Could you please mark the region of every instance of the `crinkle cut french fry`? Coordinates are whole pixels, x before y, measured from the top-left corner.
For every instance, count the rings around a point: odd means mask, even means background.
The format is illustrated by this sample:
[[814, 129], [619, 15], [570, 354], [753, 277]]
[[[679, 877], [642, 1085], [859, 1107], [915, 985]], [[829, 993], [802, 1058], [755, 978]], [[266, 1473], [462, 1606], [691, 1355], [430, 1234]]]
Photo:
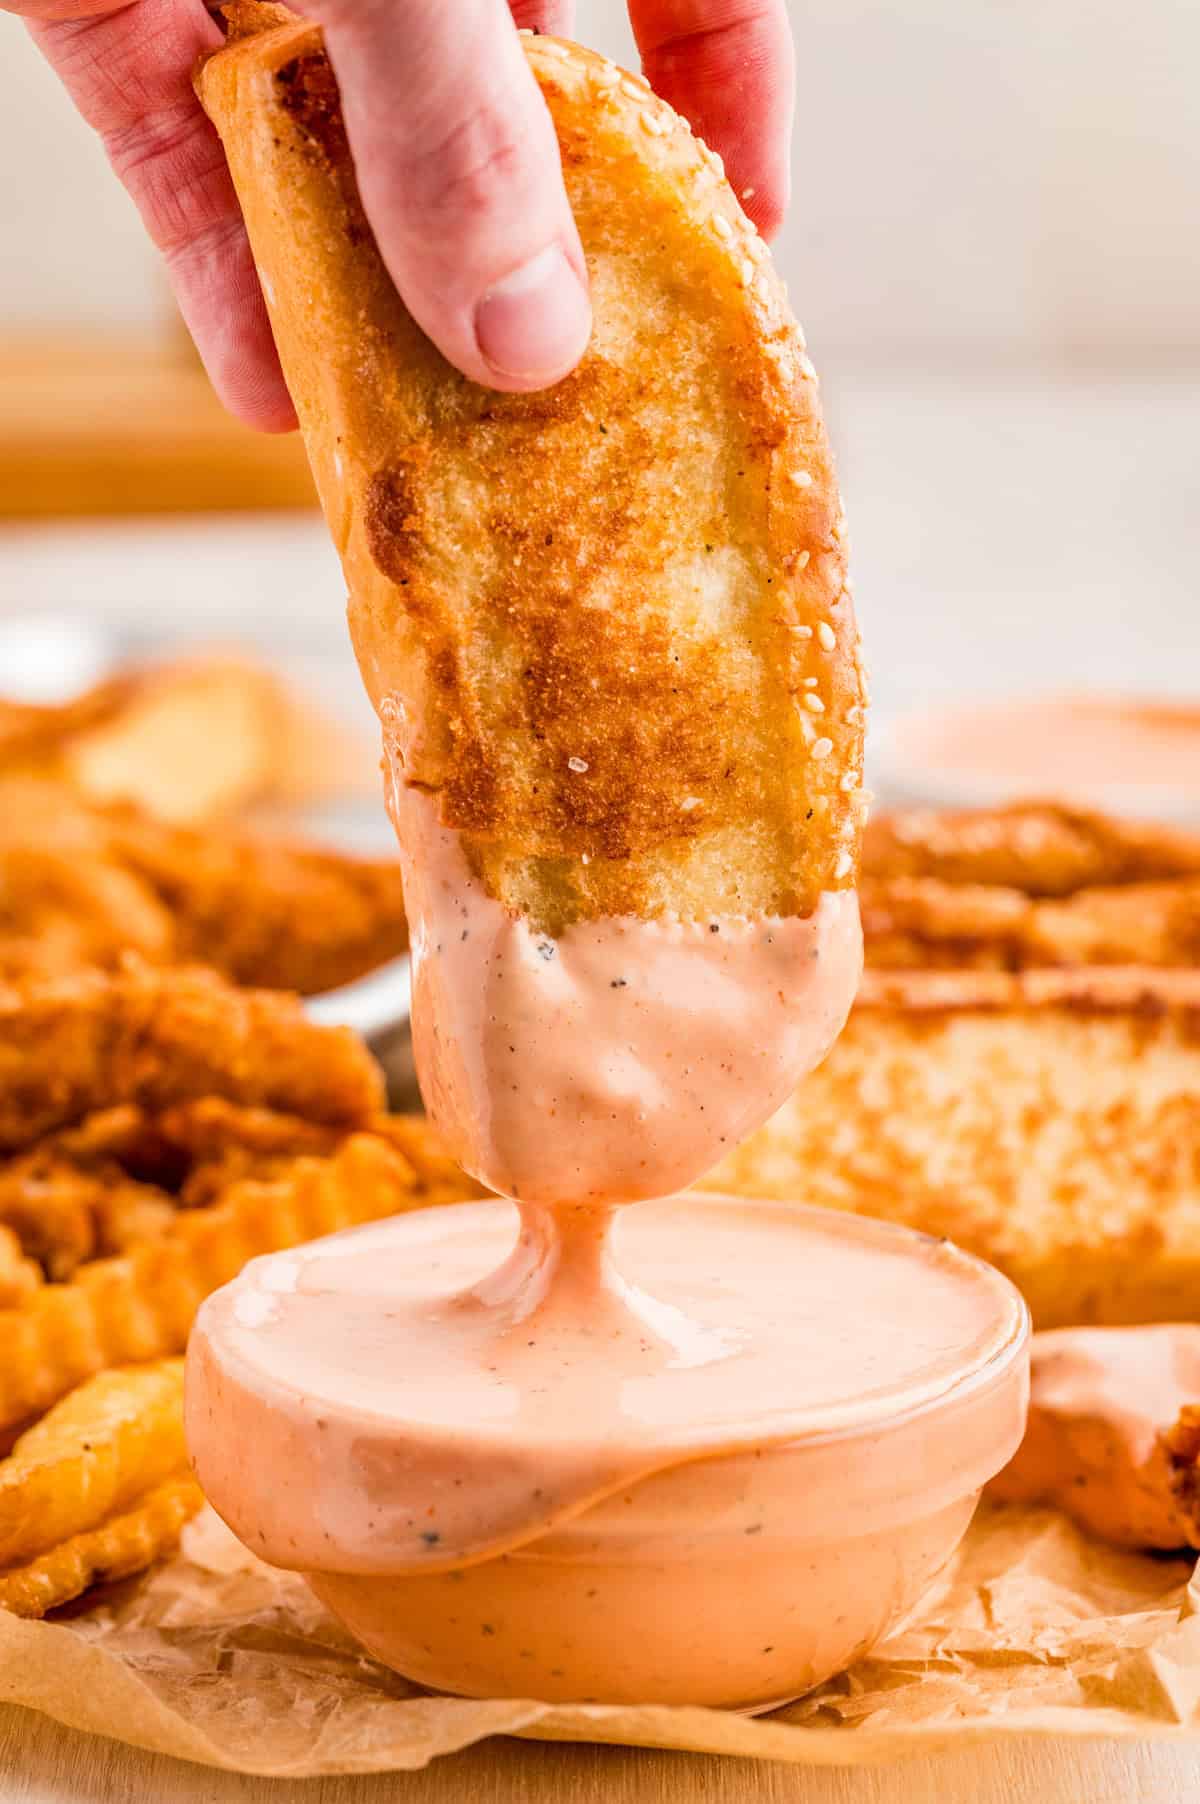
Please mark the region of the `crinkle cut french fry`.
[[123, 1512], [23, 1564], [0, 1570], [0, 1606], [22, 1616], [38, 1617], [80, 1595], [92, 1585], [129, 1576], [143, 1570], [176, 1546], [184, 1524], [204, 1504], [201, 1489], [189, 1473], [181, 1472], [158, 1485]]
[[187, 1463], [182, 1423], [183, 1361], [177, 1358], [138, 1367], [102, 1371], [62, 1399], [18, 1439], [11, 1455], [0, 1463], [0, 1568], [30, 1560], [122, 1511]]
[[430, 1151], [428, 1172], [421, 1173], [389, 1137], [365, 1131], [350, 1135], [331, 1158], [300, 1158], [279, 1178], [241, 1180], [211, 1207], [180, 1212], [175, 1226], [158, 1240], [121, 1256], [84, 1265], [71, 1282], [40, 1287], [23, 1306], [0, 1311], [0, 1430], [45, 1409], [87, 1377], [107, 1367], [182, 1353], [197, 1306], [209, 1292], [231, 1279], [250, 1258], [401, 1211], [478, 1194], [477, 1188], [438, 1153]]

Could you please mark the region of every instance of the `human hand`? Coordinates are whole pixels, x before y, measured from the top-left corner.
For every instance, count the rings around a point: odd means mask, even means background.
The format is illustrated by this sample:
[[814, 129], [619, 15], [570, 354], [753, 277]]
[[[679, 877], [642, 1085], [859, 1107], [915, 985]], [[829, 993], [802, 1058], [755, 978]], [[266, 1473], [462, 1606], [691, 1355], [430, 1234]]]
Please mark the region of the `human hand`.
[[[546, 387], [570, 372], [585, 350], [591, 321], [584, 257], [568, 205], [551, 121], [520, 47], [516, 27], [570, 35], [574, 0], [310, 0], [305, 10], [320, 22], [336, 74], [362, 198], [386, 265], [412, 314], [449, 360], [475, 381], [511, 392]], [[0, 0], [26, 18], [36, 41], [97, 133], [168, 266], [176, 297], [217, 390], [232, 412], [262, 430], [288, 430], [295, 424], [241, 215], [219, 140], [192, 92], [194, 64], [223, 41], [202, 0]], [[794, 70], [786, 0], [628, 0], [646, 77], [720, 154], [748, 213], [767, 235], [779, 225], [786, 203]]]

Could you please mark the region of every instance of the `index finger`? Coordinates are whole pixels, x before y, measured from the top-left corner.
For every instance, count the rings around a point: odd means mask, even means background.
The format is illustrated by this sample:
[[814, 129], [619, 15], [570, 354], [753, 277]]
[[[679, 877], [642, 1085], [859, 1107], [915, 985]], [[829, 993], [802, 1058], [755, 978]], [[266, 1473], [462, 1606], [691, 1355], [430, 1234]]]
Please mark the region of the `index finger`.
[[789, 146], [794, 105], [795, 54], [785, 0], [630, 0], [630, 16], [646, 75], [653, 88], [686, 117], [700, 136], [722, 157], [735, 192], [764, 236], [770, 236], [782, 222], [790, 192]]

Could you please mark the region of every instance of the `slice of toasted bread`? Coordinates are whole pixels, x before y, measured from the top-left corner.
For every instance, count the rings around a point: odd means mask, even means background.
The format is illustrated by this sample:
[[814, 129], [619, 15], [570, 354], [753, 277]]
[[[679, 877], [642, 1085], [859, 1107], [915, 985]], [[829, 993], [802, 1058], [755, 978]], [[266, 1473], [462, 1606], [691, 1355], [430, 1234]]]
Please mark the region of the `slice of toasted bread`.
[[595, 317], [593, 343], [578, 370], [547, 393], [502, 395], [470, 383], [446, 362], [407, 314], [380, 259], [358, 197], [335, 82], [318, 30], [242, 1], [234, 11], [238, 37], [201, 68], [197, 89], [225, 144], [325, 511], [348, 580], [352, 632], [368, 689], [388, 720], [404, 781], [433, 795], [490, 893], [549, 933], [588, 915], [809, 914], [822, 891], [850, 887], [857, 855], [864, 692], [846, 570], [842, 511], [803, 340], [763, 246], [712, 155], [644, 84], [574, 44], [527, 37], [528, 56], [557, 131], [568, 190], [587, 256]]
[[949, 1238], [999, 1265], [1024, 1291], [1037, 1325], [1200, 1320], [1200, 973], [1115, 968], [1085, 971], [869, 973], [847, 1028], [828, 1058], [775, 1117], [711, 1176], [709, 1188], [806, 1201], [896, 1220]]

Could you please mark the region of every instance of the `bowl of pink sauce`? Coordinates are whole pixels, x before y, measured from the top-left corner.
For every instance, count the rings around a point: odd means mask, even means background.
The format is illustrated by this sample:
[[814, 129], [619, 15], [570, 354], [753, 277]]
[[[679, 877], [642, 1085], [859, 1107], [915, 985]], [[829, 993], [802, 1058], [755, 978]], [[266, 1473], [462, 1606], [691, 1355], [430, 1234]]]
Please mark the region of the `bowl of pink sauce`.
[[298, 1571], [373, 1656], [425, 1686], [466, 1695], [764, 1708], [804, 1692], [870, 1651], [911, 1612], [953, 1555], [984, 1486], [1020, 1443], [1028, 1396], [1028, 1315], [1021, 1297], [998, 1272], [947, 1243], [873, 1220], [787, 1204], [691, 1195], [614, 1210], [548, 1211], [491, 1200], [419, 1212], [256, 1261], [202, 1306], [189, 1348], [186, 1417], [194, 1464], [211, 1502], [249, 1548], [271, 1563]]
[[889, 805], [990, 807], [1021, 799], [1052, 797], [1121, 815], [1200, 827], [1200, 702], [1070, 693], [958, 704], [900, 716], [887, 726], [876, 760], [876, 779]]

